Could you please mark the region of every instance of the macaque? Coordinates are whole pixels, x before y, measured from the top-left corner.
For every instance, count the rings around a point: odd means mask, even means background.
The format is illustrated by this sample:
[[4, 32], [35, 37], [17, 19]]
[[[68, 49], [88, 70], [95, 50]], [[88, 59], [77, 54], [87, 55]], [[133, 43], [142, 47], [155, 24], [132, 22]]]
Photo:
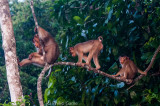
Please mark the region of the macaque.
[[38, 35], [39, 34], [35, 34], [34, 36], [33, 43], [37, 50], [38, 54], [43, 55], [42, 47], [40, 43], [40, 41]]
[[[39, 26], [38, 27], [38, 34], [41, 44], [42, 47], [44, 51], [43, 57], [44, 55], [44, 61], [49, 64], [53, 64], [58, 58], [60, 53], [58, 44], [57, 44], [51, 34]], [[35, 27], [34, 31], [37, 32], [37, 28]]]
[[[97, 40], [91, 40], [81, 43], [76, 44], [74, 47], [70, 47], [69, 49], [72, 56], [73, 57], [77, 56], [78, 54], [78, 60], [77, 65], [80, 66], [88, 65], [90, 68], [91, 64], [91, 59], [93, 58], [94, 63], [96, 67], [96, 70], [100, 69], [99, 60], [98, 61], [98, 56], [100, 52], [103, 48], [102, 40], [103, 40], [102, 36], [99, 36]], [[87, 63], [82, 63], [82, 61], [83, 60]], [[89, 53], [87, 57], [86, 53]]]
[[129, 83], [126, 84], [128, 84], [132, 83], [133, 80], [137, 73], [138, 73], [142, 74], [146, 76], [147, 74], [147, 73], [140, 70], [134, 63], [134, 62], [129, 59], [129, 57], [125, 56], [121, 57], [119, 57], [119, 61], [122, 67], [119, 72], [115, 75], [111, 75], [115, 77], [116, 77], [120, 76], [122, 79], [126, 79], [130, 80]]
[[20, 63], [18, 58], [18, 62], [19, 66], [22, 66], [20, 67], [25, 66], [31, 64], [33, 64], [37, 66], [43, 67], [45, 64], [43, 55], [42, 50], [42, 45], [41, 47], [40, 42], [37, 34], [34, 35], [33, 43], [35, 46], [37, 50], [37, 52], [35, 52], [31, 53], [27, 59], [23, 59]]

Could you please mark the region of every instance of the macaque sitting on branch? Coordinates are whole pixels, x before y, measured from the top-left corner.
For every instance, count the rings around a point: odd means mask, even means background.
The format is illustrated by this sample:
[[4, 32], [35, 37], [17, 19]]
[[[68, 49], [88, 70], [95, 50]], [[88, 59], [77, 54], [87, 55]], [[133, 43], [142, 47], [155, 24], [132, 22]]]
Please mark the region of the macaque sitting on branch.
[[147, 72], [144, 72], [139, 69], [134, 63], [134, 62], [129, 59], [129, 57], [125, 56], [121, 57], [119, 57], [119, 61], [122, 67], [119, 72], [115, 75], [113, 75], [111, 76], [118, 77], [118, 76], [123, 79], [128, 79], [129, 81], [130, 82], [126, 84], [131, 84], [137, 73], [144, 74], [142, 75], [147, 75]]
[[[102, 36], [99, 36], [97, 40], [91, 40], [81, 43], [76, 44], [74, 47], [70, 47], [69, 49], [72, 56], [74, 57], [78, 55], [78, 60], [77, 65], [80, 66], [84, 66], [85, 64], [89, 66], [90, 68], [91, 66], [91, 59], [93, 58], [94, 63], [96, 66], [96, 70], [100, 69], [99, 60], [98, 61], [98, 56], [100, 52], [103, 48], [102, 40], [103, 40]], [[87, 63], [82, 63], [82, 61], [83, 60]], [[86, 53], [89, 53], [87, 57]]]
[[[42, 47], [44, 51], [43, 57], [44, 55], [44, 61], [49, 64], [53, 64], [58, 58], [60, 53], [58, 44], [57, 44], [51, 34], [39, 26], [38, 27], [38, 34], [41, 44]], [[37, 28], [35, 27], [34, 31], [37, 32]]]
[[18, 62], [19, 66], [22, 66], [20, 67], [25, 66], [31, 64], [33, 64], [37, 66], [43, 67], [45, 64], [43, 55], [42, 50], [42, 45], [41, 47], [40, 42], [37, 34], [34, 35], [33, 43], [35, 46], [37, 50], [37, 52], [35, 52], [31, 53], [27, 59], [23, 59], [20, 63], [18, 59]]

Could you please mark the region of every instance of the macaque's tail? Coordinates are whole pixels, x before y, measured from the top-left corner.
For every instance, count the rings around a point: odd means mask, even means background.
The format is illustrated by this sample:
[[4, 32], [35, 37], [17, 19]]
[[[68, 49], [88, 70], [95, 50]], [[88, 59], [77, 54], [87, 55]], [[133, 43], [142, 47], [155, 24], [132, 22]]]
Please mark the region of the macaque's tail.
[[99, 36], [98, 39], [101, 43], [103, 41], [103, 37], [101, 36]]
[[142, 74], [146, 76], [147, 74], [147, 72], [144, 72], [139, 69], [138, 68], [138, 73]]
[[51, 74], [52, 70], [51, 66], [48, 73], [49, 74], [45, 77], [48, 78]]

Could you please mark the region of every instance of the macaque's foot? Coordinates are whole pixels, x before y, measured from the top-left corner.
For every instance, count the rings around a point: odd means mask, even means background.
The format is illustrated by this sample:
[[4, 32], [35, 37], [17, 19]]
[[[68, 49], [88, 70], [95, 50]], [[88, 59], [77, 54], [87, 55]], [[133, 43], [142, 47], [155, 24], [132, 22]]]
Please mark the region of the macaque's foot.
[[96, 67], [96, 70], [99, 70], [100, 68], [101, 67]]
[[31, 53], [29, 56], [29, 60], [31, 60], [33, 56]]
[[17, 63], [19, 64], [20, 61], [18, 57], [17, 58]]
[[17, 56], [17, 62], [19, 66], [21, 66], [19, 58]]
[[87, 64], [86, 62], [84, 65], [85, 66], [87, 66], [89, 72], [90, 70], [91, 72], [91, 65]]
[[81, 64], [83, 63], [76, 63], [77, 66], [83, 66]]
[[84, 67], [85, 65], [85, 63], [81, 63], [81, 66]]
[[89, 65], [88, 71], [91, 71], [91, 67]]
[[130, 79], [125, 79], [128, 81], [125, 83], [130, 84], [134, 81]]
[[19, 58], [17, 58], [17, 62], [20, 67], [22, 66], [21, 62], [20, 62]]

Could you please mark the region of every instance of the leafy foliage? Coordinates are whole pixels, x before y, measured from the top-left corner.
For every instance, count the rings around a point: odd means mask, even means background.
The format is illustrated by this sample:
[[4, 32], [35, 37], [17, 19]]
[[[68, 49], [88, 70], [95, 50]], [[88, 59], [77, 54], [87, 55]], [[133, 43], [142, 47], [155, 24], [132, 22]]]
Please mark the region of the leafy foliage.
[[[114, 74], [119, 70], [120, 66], [118, 59], [119, 56], [124, 54], [130, 57], [140, 69], [145, 70], [149, 63], [156, 49], [160, 43], [160, 5], [159, 1], [153, 0], [88, 0], [90, 1], [82, 0], [47, 0], [43, 1], [35, 1], [34, 6], [39, 25], [43, 27], [53, 35], [60, 46], [61, 54], [58, 61], [68, 61], [77, 62], [77, 59], [70, 56], [68, 48], [78, 43], [93, 39], [97, 39], [99, 35], [104, 37], [103, 43], [104, 48], [99, 57], [101, 68], [101, 70], [110, 74]], [[138, 82], [134, 88], [127, 91], [126, 88], [130, 87], [122, 82], [118, 82], [84, 69], [75, 67], [65, 66], [57, 66], [53, 67], [53, 71], [48, 81], [46, 80], [43, 81], [44, 99], [46, 104], [51, 104], [55, 103], [60, 104], [68, 104], [70, 103], [82, 105], [146, 105], [153, 104], [157, 105], [159, 102], [159, 95], [160, 85], [159, 87], [160, 80], [157, 73], [160, 69], [160, 55], [159, 53], [152, 67], [148, 74], [148, 75]], [[10, 4], [13, 23], [17, 46], [17, 54], [20, 59], [27, 58], [31, 52], [35, 51], [34, 46], [32, 43], [33, 35], [34, 23], [28, 1], [26, 1], [21, 3], [17, 2]], [[29, 66], [21, 68], [21, 79], [25, 96], [31, 93], [32, 98], [31, 104], [37, 104], [36, 87], [36, 82], [41, 69], [34, 66]], [[0, 65], [5, 66], [4, 61], [2, 48], [0, 48]], [[1, 77], [2, 84], [6, 83], [5, 77]], [[1, 69], [0, 69], [1, 73], [5, 73]], [[46, 87], [48, 82], [48, 89]], [[1, 101], [5, 101], [3, 98]]]

